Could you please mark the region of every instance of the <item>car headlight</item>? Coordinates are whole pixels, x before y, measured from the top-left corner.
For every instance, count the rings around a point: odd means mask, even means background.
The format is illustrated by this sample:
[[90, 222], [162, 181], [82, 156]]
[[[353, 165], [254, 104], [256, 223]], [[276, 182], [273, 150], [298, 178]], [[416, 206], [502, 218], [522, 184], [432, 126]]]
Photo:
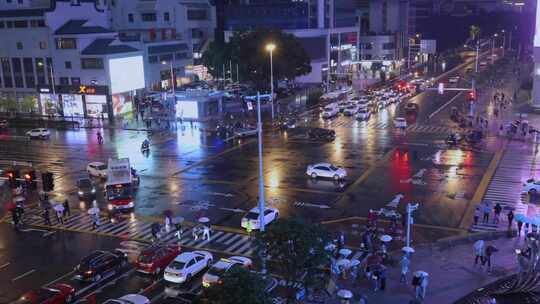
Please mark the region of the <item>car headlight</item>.
[[134, 203], [132, 202], [130, 202], [127, 206], [130, 208], [134, 207]]
[[91, 191], [91, 193], [95, 193], [96, 191], [94, 187]]
[[78, 191], [79, 196], [80, 195], [81, 195], [85, 194], [81, 191]]
[[107, 208], [109, 209], [107, 210], [113, 210], [113, 205], [112, 204], [108, 204]]

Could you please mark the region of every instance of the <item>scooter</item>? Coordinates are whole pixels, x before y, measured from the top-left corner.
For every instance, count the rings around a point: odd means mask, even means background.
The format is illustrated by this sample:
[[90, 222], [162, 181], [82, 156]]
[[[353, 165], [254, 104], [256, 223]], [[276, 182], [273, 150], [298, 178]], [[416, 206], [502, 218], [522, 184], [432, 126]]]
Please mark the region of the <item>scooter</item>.
[[148, 141], [144, 141], [141, 146], [141, 152], [146, 153], [144, 152], [149, 152], [149, 148], [150, 149]]

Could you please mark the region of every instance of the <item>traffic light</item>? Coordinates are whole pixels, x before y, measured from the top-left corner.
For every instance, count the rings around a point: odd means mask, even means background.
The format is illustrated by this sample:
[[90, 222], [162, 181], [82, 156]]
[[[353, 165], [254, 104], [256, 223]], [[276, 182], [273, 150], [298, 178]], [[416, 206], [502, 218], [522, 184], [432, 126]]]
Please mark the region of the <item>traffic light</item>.
[[24, 177], [27, 187], [36, 189], [35, 188], [36, 184], [35, 177], [35, 171], [32, 170], [28, 172], [24, 175]]
[[53, 173], [49, 172], [44, 172], [43, 174], [42, 172], [43, 191], [46, 192], [52, 191], [54, 190], [54, 186]]
[[475, 91], [470, 91], [468, 95], [468, 101], [472, 102], [475, 101], [476, 101], [476, 95]]

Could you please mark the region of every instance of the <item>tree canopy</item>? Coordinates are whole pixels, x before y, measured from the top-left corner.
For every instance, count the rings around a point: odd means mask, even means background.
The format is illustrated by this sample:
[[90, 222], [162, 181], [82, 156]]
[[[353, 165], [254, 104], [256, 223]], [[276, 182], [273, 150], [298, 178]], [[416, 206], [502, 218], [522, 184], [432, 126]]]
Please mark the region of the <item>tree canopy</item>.
[[296, 218], [279, 219], [273, 224], [268, 226], [266, 231], [262, 232], [257, 235], [256, 250], [259, 257], [265, 250], [276, 262], [277, 272], [281, 274], [289, 281], [296, 282], [300, 282], [307, 288], [323, 283], [320, 279], [324, 271], [322, 266], [327, 266], [330, 260], [330, 253], [324, 249], [329, 240], [329, 235], [320, 225], [310, 223], [302, 219]]
[[[215, 42], [211, 43], [209, 47], [204, 53], [202, 57], [203, 63], [214, 77], [219, 78], [223, 77], [223, 64], [229, 70], [229, 63], [238, 64], [239, 66], [240, 79], [245, 81], [249, 79], [259, 88], [268, 88], [270, 85], [270, 55], [266, 48], [269, 43], [273, 43], [275, 46], [273, 53], [273, 70], [275, 82], [285, 79], [291, 79], [311, 72], [310, 59], [300, 42], [294, 35], [285, 33], [279, 30], [253, 30], [255, 31], [238, 32], [233, 35], [229, 42], [219, 45]], [[233, 67], [233, 75], [235, 70]], [[229, 77], [228, 73], [225, 77]]]
[[236, 304], [240, 303], [247, 304], [271, 304], [271, 297], [265, 292], [266, 282], [260, 275], [239, 267], [231, 269], [224, 274], [222, 278], [222, 284], [215, 284], [203, 290], [203, 292], [198, 303], [203, 304]]

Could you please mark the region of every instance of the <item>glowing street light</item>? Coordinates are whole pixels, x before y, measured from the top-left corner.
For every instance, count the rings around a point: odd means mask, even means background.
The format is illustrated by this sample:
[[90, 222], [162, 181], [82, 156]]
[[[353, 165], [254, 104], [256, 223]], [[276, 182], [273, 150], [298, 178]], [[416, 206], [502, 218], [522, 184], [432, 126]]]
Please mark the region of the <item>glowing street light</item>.
[[268, 43], [265, 48], [266, 48], [266, 51], [268, 51], [270, 55], [270, 66], [271, 70], [270, 72], [271, 80], [271, 115], [272, 121], [274, 118], [274, 93], [273, 74], [273, 51], [275, 50], [276, 46], [274, 43]]

